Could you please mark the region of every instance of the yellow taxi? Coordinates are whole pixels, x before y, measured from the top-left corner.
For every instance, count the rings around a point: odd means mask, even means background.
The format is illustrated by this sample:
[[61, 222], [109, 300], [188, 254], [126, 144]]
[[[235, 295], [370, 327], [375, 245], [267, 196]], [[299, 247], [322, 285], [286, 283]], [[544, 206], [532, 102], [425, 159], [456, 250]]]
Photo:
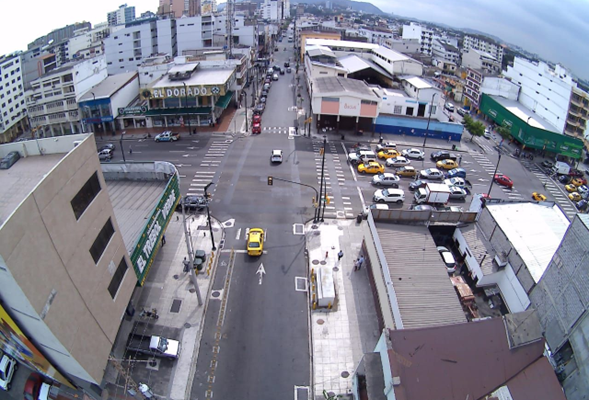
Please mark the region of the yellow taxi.
[[577, 202], [581, 200], [582, 198], [582, 196], [577, 192], [573, 192], [568, 195], [569, 199], [575, 202]]
[[397, 175], [407, 177], [413, 177], [417, 175], [417, 172], [414, 167], [410, 166], [403, 166], [397, 170]]
[[384, 149], [378, 152], [378, 158], [383, 159], [394, 158], [399, 156], [400, 154], [396, 150], [392, 149]]
[[533, 200], [538, 201], [546, 201], [547, 197], [543, 194], [537, 192], [533, 192], [532, 195]]
[[377, 162], [370, 162], [367, 164], [363, 163], [359, 165], [358, 166], [358, 172], [363, 174], [366, 173], [376, 174], [379, 173], [384, 173], [385, 170], [383, 165]]
[[576, 186], [582, 186], [584, 184], [583, 179], [576, 177], [571, 180], [571, 184], [575, 185]]
[[459, 166], [457, 162], [453, 160], [447, 159], [436, 162], [436, 166], [439, 170], [440, 169], [450, 170], [458, 167]]
[[565, 189], [570, 193], [578, 191], [577, 190], [577, 185], [576, 187], [573, 183], [565, 185]]
[[250, 228], [247, 239], [247, 254], [251, 256], [258, 256], [262, 255], [263, 250], [264, 238], [264, 230], [260, 228]]

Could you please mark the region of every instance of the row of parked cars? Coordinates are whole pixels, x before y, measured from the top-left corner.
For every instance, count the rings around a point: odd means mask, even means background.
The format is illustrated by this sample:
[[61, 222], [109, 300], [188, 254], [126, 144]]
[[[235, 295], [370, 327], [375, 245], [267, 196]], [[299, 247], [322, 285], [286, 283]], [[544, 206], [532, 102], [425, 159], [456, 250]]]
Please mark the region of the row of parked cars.
[[[38, 373], [35, 372], [31, 373], [24, 386], [24, 400], [47, 400], [57, 398], [58, 389], [45, 381], [45, 379]], [[0, 359], [0, 388], [8, 392], [12, 387], [12, 382], [14, 375], [19, 368], [18, 362], [12, 357], [4, 353]]]

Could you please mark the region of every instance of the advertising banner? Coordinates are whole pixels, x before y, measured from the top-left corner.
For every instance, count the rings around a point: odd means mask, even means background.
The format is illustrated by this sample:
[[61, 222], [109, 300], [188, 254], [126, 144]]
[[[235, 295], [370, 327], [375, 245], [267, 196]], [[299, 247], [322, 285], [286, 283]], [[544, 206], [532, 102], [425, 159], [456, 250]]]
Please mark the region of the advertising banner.
[[143, 285], [156, 253], [161, 245], [161, 239], [167, 226], [180, 199], [179, 183], [177, 174], [174, 174], [170, 179], [166, 188], [157, 206], [153, 212], [135, 246], [131, 259], [138, 281], [139, 285]]
[[15, 322], [7, 313], [5, 309], [0, 304], [0, 342], [3, 353], [13, 357], [30, 368], [52, 378], [57, 381], [70, 387], [74, 388], [52, 365], [20, 329]]

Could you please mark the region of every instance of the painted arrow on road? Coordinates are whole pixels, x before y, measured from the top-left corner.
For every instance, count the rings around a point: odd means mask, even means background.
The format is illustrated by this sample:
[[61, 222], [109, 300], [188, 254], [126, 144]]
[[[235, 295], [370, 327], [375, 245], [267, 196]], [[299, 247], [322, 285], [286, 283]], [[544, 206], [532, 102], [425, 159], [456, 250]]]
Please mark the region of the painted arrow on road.
[[266, 274], [263, 264], [264, 263], [261, 263], [257, 271], [256, 270], [256, 274], [259, 274], [259, 285], [262, 285], [263, 277], [264, 274]]

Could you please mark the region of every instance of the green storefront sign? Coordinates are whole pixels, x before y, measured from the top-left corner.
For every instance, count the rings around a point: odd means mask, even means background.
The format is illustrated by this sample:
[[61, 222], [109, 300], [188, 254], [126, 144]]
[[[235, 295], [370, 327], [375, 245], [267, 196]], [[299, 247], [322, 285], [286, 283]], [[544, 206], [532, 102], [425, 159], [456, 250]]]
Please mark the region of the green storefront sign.
[[489, 95], [483, 94], [481, 99], [480, 110], [500, 126], [504, 124], [510, 127], [510, 133], [515, 139], [529, 148], [541, 150], [563, 155], [574, 159], [578, 159], [582, 157], [583, 141], [577, 138], [528, 125], [527, 121], [523, 120], [512, 113]]
[[153, 212], [135, 246], [131, 259], [138, 281], [139, 285], [143, 285], [156, 253], [161, 245], [161, 239], [166, 228], [180, 199], [180, 194], [178, 177], [175, 173], [170, 180], [156, 208]]

